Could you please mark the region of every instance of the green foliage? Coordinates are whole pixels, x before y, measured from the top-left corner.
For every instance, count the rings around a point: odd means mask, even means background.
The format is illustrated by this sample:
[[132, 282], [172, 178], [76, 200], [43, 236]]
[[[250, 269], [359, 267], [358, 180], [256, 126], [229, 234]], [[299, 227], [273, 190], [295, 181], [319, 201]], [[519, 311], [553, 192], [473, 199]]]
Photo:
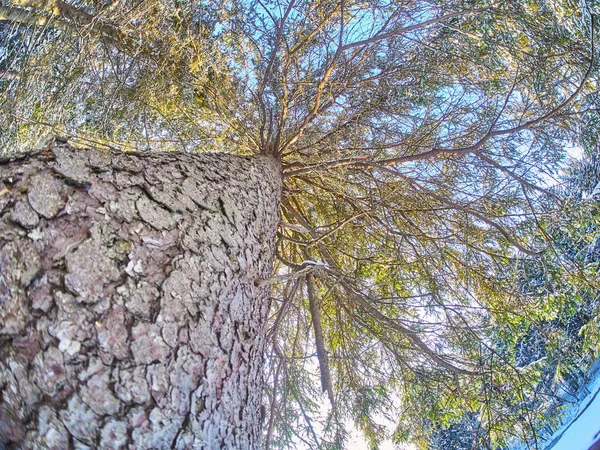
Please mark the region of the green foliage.
[[[47, 131], [63, 133], [77, 141], [131, 149], [269, 153], [281, 160], [285, 185], [275, 273], [291, 277], [274, 287], [265, 366], [266, 448], [348, 448], [349, 424], [361, 431], [374, 449], [387, 437], [428, 447], [444, 430], [470, 428], [474, 448], [498, 448], [514, 440], [533, 442], [547, 418], [556, 386], [587, 352], [599, 351], [596, 302], [597, 262], [585, 256], [598, 241], [598, 209], [591, 185], [565, 191], [556, 187], [567, 144], [580, 143], [590, 155], [598, 150], [597, 78], [590, 11], [574, 1], [399, 0], [395, 1], [234, 0], [218, 3], [177, 0], [124, 0], [109, 4], [84, 0], [72, 4], [79, 13], [67, 17], [26, 0], [8, 6], [15, 15], [23, 7], [30, 14], [6, 27], [0, 70], [17, 74], [1, 82], [0, 137], [3, 147], [25, 148]], [[582, 342], [569, 348], [574, 326]], [[308, 286], [307, 274], [314, 276], [314, 288]], [[577, 316], [577, 326], [564, 325]], [[54, 20], [40, 25], [44, 16]]]

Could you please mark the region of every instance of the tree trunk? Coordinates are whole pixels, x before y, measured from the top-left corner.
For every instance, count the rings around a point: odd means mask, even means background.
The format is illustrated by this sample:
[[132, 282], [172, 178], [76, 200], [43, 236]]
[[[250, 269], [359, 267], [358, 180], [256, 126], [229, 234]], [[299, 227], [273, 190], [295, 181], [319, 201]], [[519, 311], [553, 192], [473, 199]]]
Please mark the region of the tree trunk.
[[269, 289], [257, 284], [271, 275], [281, 187], [281, 171], [276, 161], [266, 156], [249, 158], [223, 154], [138, 154], [74, 148], [56, 140], [48, 148], [33, 154], [0, 161], [0, 448], [254, 449], [259, 446], [261, 423], [262, 358], [269, 301]]

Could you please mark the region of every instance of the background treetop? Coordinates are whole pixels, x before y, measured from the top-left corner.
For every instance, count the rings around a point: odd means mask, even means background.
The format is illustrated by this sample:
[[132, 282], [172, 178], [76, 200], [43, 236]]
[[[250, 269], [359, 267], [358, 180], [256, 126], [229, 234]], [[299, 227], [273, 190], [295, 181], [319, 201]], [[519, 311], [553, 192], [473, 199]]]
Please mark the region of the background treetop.
[[17, 0], [0, 7], [1, 142], [4, 148], [28, 149], [44, 133], [60, 133], [79, 143], [142, 150], [224, 151], [245, 154], [269, 153], [281, 159], [285, 184], [275, 278], [271, 325], [269, 333], [266, 446], [288, 448], [298, 445], [338, 448], [344, 445], [348, 420], [361, 429], [374, 446], [387, 435], [381, 421], [395, 422], [394, 439], [426, 445], [432, 430], [460, 421], [467, 414], [477, 419], [481, 449], [515, 438], [530, 442], [543, 418], [549, 392], [539, 393], [544, 357], [521, 365], [515, 349], [533, 326], [565, 315], [565, 300], [553, 291], [539, 297], [529, 289], [532, 273], [556, 276], [555, 283], [589, 278], [592, 268], [565, 254], [549, 231], [565, 206], [564, 192], [555, 187], [567, 145], [584, 145], [590, 154], [596, 151], [597, 69], [594, 58], [595, 18], [585, 2], [400, 0], [396, 1], [262, 1], [190, 2], [186, 0], [104, 1]]

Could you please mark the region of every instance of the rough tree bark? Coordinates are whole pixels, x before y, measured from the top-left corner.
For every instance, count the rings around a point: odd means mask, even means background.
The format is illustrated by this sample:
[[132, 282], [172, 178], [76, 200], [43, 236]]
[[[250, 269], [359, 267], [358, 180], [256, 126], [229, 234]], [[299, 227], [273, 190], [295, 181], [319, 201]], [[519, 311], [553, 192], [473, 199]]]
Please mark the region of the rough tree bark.
[[281, 171], [276, 162], [267, 156], [245, 157], [222, 154], [137, 154], [75, 148], [56, 140], [44, 150], [0, 162], [0, 448], [254, 449], [258, 447], [261, 423], [262, 352], [269, 301], [268, 288], [259, 286], [257, 281], [270, 277], [281, 187]]

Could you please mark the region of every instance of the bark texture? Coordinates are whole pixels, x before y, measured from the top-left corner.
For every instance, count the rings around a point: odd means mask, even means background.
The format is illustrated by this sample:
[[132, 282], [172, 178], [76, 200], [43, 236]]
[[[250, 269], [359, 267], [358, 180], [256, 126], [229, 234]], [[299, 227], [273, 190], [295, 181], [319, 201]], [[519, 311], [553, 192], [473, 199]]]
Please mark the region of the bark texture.
[[213, 449], [257, 449], [261, 428], [262, 351], [269, 303], [268, 288], [258, 286], [257, 281], [270, 277], [281, 187], [281, 174], [276, 162], [266, 157], [249, 158], [222, 154], [137, 154], [74, 148], [63, 142], [56, 141], [34, 154], [0, 161], [0, 448]]

